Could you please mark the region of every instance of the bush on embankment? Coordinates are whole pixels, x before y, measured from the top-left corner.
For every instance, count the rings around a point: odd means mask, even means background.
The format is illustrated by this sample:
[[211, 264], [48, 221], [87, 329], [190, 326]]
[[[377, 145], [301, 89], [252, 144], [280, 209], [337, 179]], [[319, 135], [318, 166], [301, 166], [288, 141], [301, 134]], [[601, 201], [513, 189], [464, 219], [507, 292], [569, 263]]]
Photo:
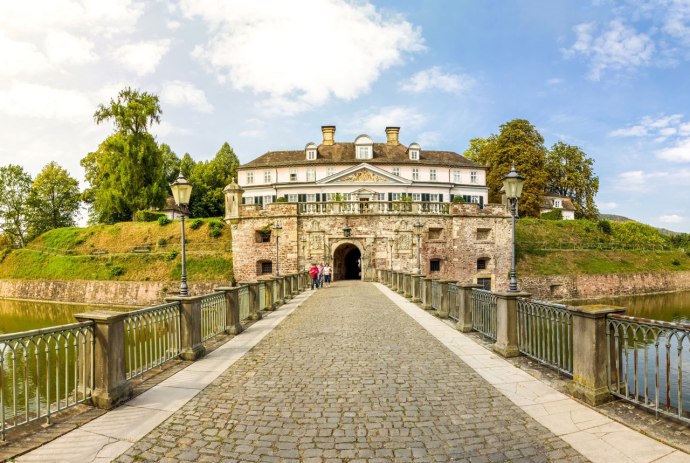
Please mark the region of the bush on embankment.
[[[111, 225], [99, 225], [83, 228], [71, 227], [52, 230], [38, 237], [22, 249], [13, 250], [5, 255], [0, 265], [0, 278], [7, 279], [155, 281], [173, 281], [179, 279], [181, 271], [181, 239], [179, 221], [164, 227], [155, 222], [124, 222]], [[203, 222], [193, 227], [186, 226], [186, 251], [187, 274], [189, 281], [228, 281], [232, 279], [232, 263], [230, 230], [217, 219], [197, 219]]]
[[678, 240], [662, 233], [656, 228], [633, 221], [619, 222], [579, 220], [569, 221], [558, 221], [524, 218], [517, 221], [516, 228], [516, 247], [520, 272], [524, 274], [543, 275], [592, 274], [645, 272], [690, 271], [690, 257], [684, 248], [678, 246]]

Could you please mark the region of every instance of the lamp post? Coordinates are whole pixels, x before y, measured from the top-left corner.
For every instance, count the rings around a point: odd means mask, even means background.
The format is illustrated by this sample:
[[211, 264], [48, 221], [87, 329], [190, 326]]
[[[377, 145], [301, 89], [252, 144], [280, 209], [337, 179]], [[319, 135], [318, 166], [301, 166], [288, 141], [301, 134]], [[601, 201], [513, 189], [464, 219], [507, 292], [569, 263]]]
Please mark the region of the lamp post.
[[417, 274], [421, 274], [421, 238], [423, 230], [424, 225], [420, 222], [418, 217], [416, 224], [415, 222], [414, 227], [414, 233], [417, 238]]
[[394, 239], [392, 238], [388, 238], [388, 242], [390, 250], [390, 270], [392, 273], [393, 269], [393, 251]]
[[184, 178], [181, 172], [180, 172], [177, 179], [170, 185], [174, 200], [180, 211], [181, 225], [181, 272], [180, 295], [182, 297], [188, 297], [188, 289], [186, 273], [185, 235], [184, 221], [185, 217], [185, 211], [188, 207], [192, 189], [192, 184]]
[[517, 212], [518, 201], [521, 195], [525, 178], [520, 175], [515, 169], [513, 164], [510, 172], [503, 178], [503, 189], [509, 202], [510, 210], [512, 218], [512, 244], [511, 267], [509, 275], [509, 292], [518, 292], [516, 273], [515, 266], [516, 268], [515, 243], [515, 224]]
[[343, 236], [346, 238], [350, 237], [351, 233], [351, 229], [348, 224], [348, 218], [346, 215], [345, 220], [345, 225], [342, 230], [343, 232]]
[[279, 224], [281, 223], [277, 223], [271, 228], [274, 230], [274, 234], [276, 239], [276, 269], [275, 276], [278, 277], [279, 275], [279, 238], [283, 227]]

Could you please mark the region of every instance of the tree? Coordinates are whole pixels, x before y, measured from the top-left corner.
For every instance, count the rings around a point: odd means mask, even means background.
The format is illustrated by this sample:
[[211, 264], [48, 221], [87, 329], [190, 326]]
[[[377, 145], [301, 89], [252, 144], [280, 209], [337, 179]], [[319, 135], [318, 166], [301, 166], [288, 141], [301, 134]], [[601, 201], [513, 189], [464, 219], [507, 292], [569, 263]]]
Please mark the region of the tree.
[[36, 236], [46, 231], [56, 228], [75, 226], [80, 204], [80, 194], [78, 181], [70, 176], [68, 172], [54, 161], [44, 167], [34, 180], [28, 200], [30, 209], [29, 226], [32, 236]]
[[230, 146], [226, 141], [211, 161], [195, 163], [191, 170], [188, 178], [193, 185], [192, 196], [190, 200], [190, 212], [193, 217], [211, 217], [223, 215], [224, 199], [223, 189], [230, 183], [239, 164], [239, 160]]
[[546, 187], [547, 175], [545, 168], [546, 152], [543, 137], [527, 120], [517, 119], [500, 126], [500, 133], [496, 135], [490, 135], [487, 139], [477, 138], [470, 140], [470, 146], [465, 153], [466, 157], [487, 167], [487, 185], [489, 189], [489, 201], [494, 202], [500, 202], [503, 179], [514, 164], [517, 171], [526, 178], [519, 204], [520, 215], [526, 215], [538, 217], [542, 198]]
[[20, 165], [9, 165], [0, 167], [0, 228], [13, 245], [21, 247], [25, 246], [27, 239], [28, 217], [29, 211], [28, 200], [31, 190], [31, 177]]
[[169, 145], [162, 143], [160, 147], [161, 154], [163, 162], [163, 167], [166, 184], [172, 184], [178, 176], [180, 171], [180, 165], [181, 161], [178, 157], [172, 150]]
[[139, 210], [162, 207], [168, 194], [168, 186], [163, 155], [154, 138], [148, 131], [150, 125], [160, 121], [161, 110], [157, 96], [127, 88], [119, 93], [116, 100], [111, 99], [108, 106], [100, 105], [94, 116], [96, 122], [101, 123], [107, 120], [113, 120], [116, 131], [99, 145], [98, 149], [81, 160], [90, 187], [85, 190], [83, 198], [91, 207], [91, 221], [101, 223], [130, 220], [135, 212]]
[[559, 141], [553, 145], [547, 156], [546, 167], [549, 176], [547, 190], [572, 199], [575, 209], [575, 217], [596, 220], [598, 213], [594, 199], [599, 187], [599, 179], [594, 174], [593, 167], [594, 161], [585, 154], [580, 147], [569, 145]]

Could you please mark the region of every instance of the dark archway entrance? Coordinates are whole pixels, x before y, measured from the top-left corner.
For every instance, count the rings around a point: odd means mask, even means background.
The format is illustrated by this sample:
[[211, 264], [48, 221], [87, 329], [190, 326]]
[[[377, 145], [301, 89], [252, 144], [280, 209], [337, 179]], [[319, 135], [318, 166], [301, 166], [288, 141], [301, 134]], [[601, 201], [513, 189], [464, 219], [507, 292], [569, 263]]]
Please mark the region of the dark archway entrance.
[[338, 246], [334, 253], [334, 260], [333, 264], [334, 270], [334, 280], [344, 280], [361, 279], [361, 253], [358, 247], [350, 243], [345, 243]]

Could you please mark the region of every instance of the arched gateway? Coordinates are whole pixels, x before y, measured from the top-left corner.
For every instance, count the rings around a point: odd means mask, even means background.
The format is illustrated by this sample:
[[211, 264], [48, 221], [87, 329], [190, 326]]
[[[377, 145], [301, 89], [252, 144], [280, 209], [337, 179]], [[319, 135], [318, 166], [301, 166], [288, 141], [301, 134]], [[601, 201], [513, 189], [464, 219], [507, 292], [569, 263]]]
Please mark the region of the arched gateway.
[[362, 264], [361, 260], [362, 254], [360, 248], [356, 245], [350, 242], [345, 242], [336, 246], [333, 255], [334, 281], [345, 280], [361, 279], [362, 269]]

